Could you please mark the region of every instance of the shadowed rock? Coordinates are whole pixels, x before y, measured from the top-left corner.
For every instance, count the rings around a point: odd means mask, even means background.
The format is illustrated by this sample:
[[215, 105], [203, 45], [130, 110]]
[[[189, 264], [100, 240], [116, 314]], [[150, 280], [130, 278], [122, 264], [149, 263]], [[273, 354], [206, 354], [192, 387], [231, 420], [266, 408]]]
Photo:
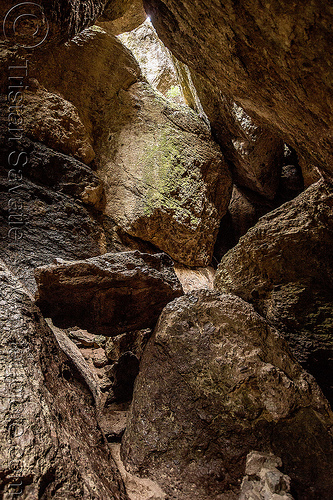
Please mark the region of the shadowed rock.
[[38, 288], [37, 302], [46, 316], [50, 316], [58, 326], [65, 328], [76, 325], [87, 329], [92, 333], [110, 336], [133, 330], [154, 326], [161, 311], [166, 304], [183, 293], [181, 286], [174, 272], [171, 259], [166, 254], [145, 254], [138, 251], [106, 254], [102, 256], [80, 261], [69, 261], [63, 264], [46, 266], [36, 269], [35, 274]]
[[258, 312], [277, 327], [287, 339], [294, 355], [315, 377], [329, 400], [333, 402], [332, 370], [333, 348], [332, 333], [333, 311], [332, 305], [333, 293], [333, 191], [331, 186], [323, 181], [313, 185], [296, 198], [261, 218], [257, 224], [240, 239], [239, 243], [224, 256], [218, 268], [215, 280], [215, 286], [218, 290], [235, 294], [252, 303]]
[[0, 325], [2, 346], [0, 355], [1, 405], [0, 433], [1, 455], [0, 496], [5, 499], [19, 496], [22, 500], [36, 498], [73, 499], [83, 499], [128, 500], [124, 487], [116, 466], [111, 457], [103, 435], [98, 426], [95, 407], [90, 390], [96, 393], [92, 386], [88, 387], [82, 371], [82, 362], [75, 366], [61, 351], [49, 327], [18, 281], [1, 262], [0, 267], [0, 294], [1, 298]]

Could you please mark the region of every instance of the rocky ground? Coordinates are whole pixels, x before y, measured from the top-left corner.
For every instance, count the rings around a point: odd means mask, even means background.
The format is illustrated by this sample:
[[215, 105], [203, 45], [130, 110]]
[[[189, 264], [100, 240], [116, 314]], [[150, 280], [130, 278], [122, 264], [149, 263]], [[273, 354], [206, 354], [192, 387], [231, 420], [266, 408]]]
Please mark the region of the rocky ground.
[[0, 404], [0, 498], [87, 500], [329, 500], [333, 498], [333, 379], [333, 257], [332, 96], [332, 13], [327, 2], [315, 0], [305, 6], [274, 0], [269, 3], [174, 0], [58, 0], [22, 3], [0, 0], [3, 36], [0, 40], [0, 306]]

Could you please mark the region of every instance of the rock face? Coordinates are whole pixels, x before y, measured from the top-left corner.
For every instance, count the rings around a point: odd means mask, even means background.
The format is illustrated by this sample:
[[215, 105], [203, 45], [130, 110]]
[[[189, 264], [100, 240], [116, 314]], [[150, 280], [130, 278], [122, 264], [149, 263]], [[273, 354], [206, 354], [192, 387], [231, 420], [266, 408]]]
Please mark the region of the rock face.
[[244, 110], [229, 98], [225, 96], [208, 81], [193, 72], [192, 76], [203, 108], [210, 121], [213, 134], [220, 146], [230, 166], [235, 184], [250, 189], [268, 199], [273, 199], [278, 188], [282, 165], [284, 148], [282, 139], [265, 127], [259, 127]]
[[38, 289], [37, 302], [46, 316], [51, 316], [55, 323], [61, 327], [77, 326], [88, 329], [92, 333], [110, 336], [129, 331], [153, 326], [164, 306], [169, 302], [183, 293], [181, 286], [173, 270], [171, 258], [164, 254], [151, 255], [134, 251], [107, 254], [82, 261], [65, 262], [36, 269], [35, 274]]
[[332, 75], [331, 57], [332, 51], [331, 10], [327, 2], [316, 0], [308, 4], [300, 11], [298, 3], [276, 0], [258, 6], [254, 1], [239, 2], [214, 0], [208, 5], [197, 0], [185, 0], [181, 4], [176, 0], [144, 0], [144, 6], [162, 40], [175, 56], [203, 76], [207, 77], [222, 94], [232, 97], [246, 112], [263, 123], [279, 129], [282, 135], [297, 151], [306, 153], [308, 160], [323, 171], [332, 173], [332, 142], [331, 138], [332, 122]]
[[[112, 152], [112, 143], [106, 143], [103, 151], [104, 163], [101, 172], [108, 187], [106, 191], [106, 212], [129, 234], [150, 242], [167, 253], [176, 261], [189, 266], [204, 266], [210, 263], [220, 220], [226, 211], [231, 192], [231, 178], [223, 157], [213, 140], [205, 123], [190, 109], [172, 105], [154, 93], [147, 84], [140, 83], [132, 86], [128, 94], [128, 108], [132, 114], [131, 120], [119, 132], [116, 137], [118, 148]], [[133, 137], [137, 138], [133, 149]]]
[[331, 255], [333, 255], [333, 196], [332, 187], [323, 181], [313, 185], [298, 197], [265, 216], [240, 240], [239, 244], [224, 256], [218, 268], [215, 283], [216, 289], [233, 293], [252, 303], [258, 312], [279, 328], [287, 338], [295, 356], [301, 362], [314, 374], [329, 400], [333, 402], [333, 390], [331, 377], [333, 344], [331, 327], [333, 319], [332, 299], [333, 295], [333, 272]]
[[23, 127], [26, 136], [33, 140], [44, 143], [48, 147], [60, 152], [70, 155], [87, 164], [91, 163], [95, 156], [95, 154], [86, 130], [81, 121], [76, 108], [69, 102], [63, 99], [59, 96], [39, 89], [37, 92], [25, 92], [22, 113]]
[[135, 385], [133, 401], [122, 446], [122, 455], [125, 465], [130, 471], [148, 475], [156, 480], [172, 498], [209, 500], [221, 498], [235, 498], [239, 488], [239, 481], [243, 475], [246, 455], [254, 449], [280, 456], [298, 494], [304, 500], [319, 498], [329, 500], [332, 490], [332, 478], [330, 472], [333, 462], [333, 437], [331, 433], [333, 415], [314, 378], [303, 370], [290, 354], [286, 343], [251, 306], [237, 297], [208, 291], [196, 291], [172, 302], [165, 307], [141, 361], [140, 372]]
[[74, 367], [60, 350], [50, 329], [17, 280], [1, 262], [0, 280], [1, 306], [0, 326], [2, 343], [1, 356], [1, 473], [0, 486], [2, 498], [11, 498], [16, 495], [23, 499], [39, 498], [72, 499], [105, 499], [128, 500], [121, 478], [107, 448], [105, 440], [98, 427], [91, 392]]
[[49, 149], [40, 144], [24, 139], [18, 143], [14, 149], [1, 141], [0, 154], [1, 163], [0, 172], [0, 205], [1, 237], [0, 244], [2, 255], [8, 265], [13, 266], [17, 274], [32, 291], [36, 288], [33, 272], [35, 267], [51, 263], [57, 257], [70, 259], [85, 258], [104, 253], [108, 250], [125, 249], [119, 240], [119, 246], [113, 244], [113, 231], [114, 223], [99, 212], [103, 205], [104, 191], [101, 181], [94, 172], [85, 165], [73, 158]]
[[[4, 32], [7, 43], [11, 45], [16, 45], [26, 48], [39, 49], [71, 40], [74, 36], [92, 24], [102, 13], [107, 0], [88, 0], [83, 3], [78, 0], [43, 0], [37, 4], [33, 2], [24, 2], [16, 4], [3, 0], [0, 1], [0, 15], [4, 22]], [[121, 15], [120, 9], [125, 2], [112, 0], [114, 18]], [[25, 17], [30, 17], [30, 23], [26, 21]]]

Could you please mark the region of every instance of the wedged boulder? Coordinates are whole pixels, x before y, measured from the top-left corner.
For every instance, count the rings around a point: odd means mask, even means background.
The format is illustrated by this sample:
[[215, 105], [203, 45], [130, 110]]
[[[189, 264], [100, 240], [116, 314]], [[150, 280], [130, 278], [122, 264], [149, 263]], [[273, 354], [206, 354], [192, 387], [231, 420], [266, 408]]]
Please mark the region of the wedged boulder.
[[[228, 168], [218, 146], [213, 140], [208, 126], [189, 108], [170, 103], [143, 81], [138, 64], [128, 50], [116, 39], [97, 26], [84, 31], [66, 46], [53, 53], [45, 64], [34, 68], [33, 73], [41, 84], [50, 92], [59, 94], [74, 105], [87, 132], [96, 155], [95, 162], [98, 174], [105, 184], [106, 198], [106, 213], [129, 235], [148, 241], [171, 256], [175, 261], [192, 266], [204, 266], [210, 263], [219, 223], [227, 208], [231, 192], [231, 180]], [[61, 67], [57, 73], [49, 70], [54, 67]], [[92, 58], [97, 64], [91, 65]]]
[[247, 303], [235, 296], [209, 291], [196, 291], [175, 300], [166, 306], [144, 353], [135, 385], [132, 404], [122, 445], [122, 457], [126, 467], [131, 472], [146, 475], [156, 480], [167, 493], [180, 500], [208, 500], [238, 497], [240, 481], [244, 474], [246, 456], [252, 450], [271, 452], [280, 457], [297, 493], [302, 500], [330, 500], [333, 484], [332, 473], [333, 457], [332, 412], [314, 378], [302, 369], [290, 354], [286, 341]]
[[231, 179], [227, 166], [217, 145], [213, 142], [208, 127], [190, 108], [180, 107], [165, 100], [154, 92], [148, 84], [138, 83], [132, 86], [127, 95], [127, 109], [131, 111], [131, 119], [115, 136], [117, 148], [110, 142], [103, 144], [101, 154], [103, 160], [99, 171], [106, 185], [106, 213], [110, 216], [129, 234], [150, 242], [167, 253], [176, 261], [189, 266], [205, 266], [210, 263], [220, 220], [226, 212], [231, 193]]
[[182, 285], [185, 294], [193, 290], [206, 289], [213, 289], [214, 285], [215, 269], [210, 266], [204, 268], [200, 268], [202, 267], [191, 269], [184, 266], [175, 265], [175, 270], [176, 274]]
[[101, 16], [96, 24], [100, 26], [107, 31], [117, 36], [125, 32], [129, 32], [135, 29], [145, 22], [147, 16], [143, 7], [142, 0], [132, 0], [125, 13], [120, 17], [111, 21], [107, 19], [108, 9], [105, 10], [103, 15]]
[[269, 199], [273, 199], [278, 188], [283, 160], [284, 147], [282, 139], [266, 127], [260, 126], [238, 105], [229, 98], [223, 95], [206, 79], [192, 71], [192, 76], [200, 101], [212, 127], [212, 131], [224, 154], [229, 163], [233, 175], [233, 179], [236, 185], [247, 188]]
[[183, 293], [180, 282], [174, 272], [171, 259], [165, 254], [147, 254], [136, 251], [109, 253], [101, 256], [79, 261], [73, 261], [41, 267], [34, 271], [38, 289], [36, 300], [46, 317], [51, 317], [57, 326], [67, 328], [71, 326], [78, 326], [86, 329], [90, 332], [107, 336], [111, 336], [130, 331], [154, 326], [161, 311], [166, 304]]
[[151, 329], [146, 329], [142, 330], [124, 333], [108, 339], [105, 346], [105, 352], [108, 359], [112, 362], [118, 361], [121, 356], [127, 352], [131, 352], [140, 360], [148, 340], [152, 333]]
[[332, 303], [333, 295], [333, 213], [333, 187], [322, 181], [313, 185], [296, 198], [261, 218], [258, 223], [241, 238], [238, 244], [223, 257], [215, 278], [215, 286], [218, 290], [235, 294], [252, 303], [258, 312], [277, 327], [287, 339], [294, 355], [315, 377], [329, 400], [333, 401], [332, 369], [333, 349], [332, 331], [333, 313]]
[[196, 0], [144, 0], [144, 6], [160, 38], [175, 56], [203, 76], [209, 79], [222, 94], [230, 97], [260, 124], [267, 124], [279, 130], [282, 137], [299, 152], [304, 152], [313, 164], [331, 176], [333, 172], [332, 161], [333, 145], [331, 136], [333, 111], [332, 90], [332, 18], [331, 5], [321, 0], [316, 0], [301, 7], [296, 3], [292, 3], [287, 0], [274, 0], [260, 5], [254, 0], [242, 2], [212, 0], [209, 4]]
[[71, 499], [83, 499], [128, 500], [120, 475], [108, 449], [107, 444], [96, 420], [96, 410], [90, 390], [75, 368], [61, 351], [51, 331], [38, 310], [17, 280], [1, 261], [0, 266], [0, 286], [1, 302], [0, 323], [2, 348], [0, 355], [1, 397], [0, 441], [1, 445], [1, 459], [0, 494], [2, 498], [18, 497], [24, 499], [38, 498]]

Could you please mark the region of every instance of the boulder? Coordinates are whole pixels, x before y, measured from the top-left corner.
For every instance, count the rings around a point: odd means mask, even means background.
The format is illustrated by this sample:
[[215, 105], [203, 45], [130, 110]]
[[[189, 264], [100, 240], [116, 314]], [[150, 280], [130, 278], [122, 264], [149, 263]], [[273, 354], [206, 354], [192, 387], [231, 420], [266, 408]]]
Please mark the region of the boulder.
[[191, 269], [187, 267], [179, 265], [175, 265], [174, 269], [178, 278], [182, 285], [185, 294], [193, 290], [206, 289], [213, 289], [214, 285], [215, 269], [210, 266], [203, 268], [193, 268]]
[[105, 142], [102, 146], [101, 154], [104, 160], [99, 171], [106, 185], [106, 211], [124, 231], [131, 235], [150, 242], [170, 255], [176, 261], [187, 266], [205, 266], [210, 263], [220, 220], [226, 212], [231, 193], [231, 177], [220, 150], [212, 139], [207, 125], [189, 108], [180, 107], [165, 100], [144, 83], [138, 83], [133, 85], [123, 100], [131, 114], [131, 118], [113, 138], [114, 142]]
[[332, 69], [332, 16], [330, 4], [321, 0], [315, 0], [300, 9], [298, 3], [292, 3], [287, 0], [273, 0], [260, 5], [252, 0], [241, 2], [212, 0], [209, 4], [195, 0], [144, 0], [144, 6], [160, 38], [176, 57], [206, 78], [219, 90], [243, 108], [258, 124], [267, 125], [279, 130], [279, 135], [298, 151], [306, 154], [308, 161], [329, 175], [333, 173], [332, 161], [333, 143], [331, 139], [332, 121]]
[[57, 326], [64, 328], [75, 326], [88, 329], [90, 333], [111, 336], [137, 329], [153, 327], [161, 311], [166, 304], [183, 293], [181, 286], [174, 272], [171, 259], [166, 254], [145, 254], [138, 251], [129, 252], [109, 253], [101, 256], [79, 261], [69, 261], [65, 263], [45, 266], [35, 269], [35, 275], [38, 289], [37, 302], [45, 315], [52, 318]]
[[315, 377], [329, 400], [333, 402], [332, 368], [333, 347], [331, 326], [333, 319], [332, 299], [333, 295], [333, 262], [330, 257], [333, 253], [333, 195], [332, 186], [321, 180], [310, 187], [298, 197], [266, 215], [239, 241], [238, 245], [228, 252], [222, 259], [215, 278], [215, 286], [218, 290], [236, 294], [245, 300], [252, 303], [257, 311], [280, 330], [287, 339], [294, 355]]
[[[132, 0], [129, 6], [127, 1], [124, 5], [128, 7], [125, 13], [121, 17], [117, 17], [117, 19], [112, 20], [108, 20], [109, 14], [109, 9], [107, 8], [96, 24], [100, 26], [108, 32], [112, 33], [114, 35], [119, 35], [125, 32], [129, 32], [135, 29], [146, 21], [147, 16], [143, 7], [142, 0]], [[114, 5], [114, 2], [111, 3]]]
[[240, 481], [244, 474], [246, 455], [253, 450], [273, 453], [281, 458], [296, 491], [302, 500], [330, 500], [333, 484], [331, 472], [333, 461], [333, 437], [332, 432], [333, 414], [314, 378], [300, 367], [291, 355], [286, 342], [279, 336], [278, 332], [256, 313], [253, 307], [236, 296], [209, 291], [195, 291], [173, 301], [164, 308], [154, 333], [144, 353], [135, 385], [132, 403], [122, 444], [122, 457], [128, 471], [155, 479], [168, 494], [180, 500], [211, 500], [225, 498], [238, 498]]
[[128, 500], [122, 480], [108, 449], [105, 439], [98, 426], [95, 413], [96, 409], [90, 389], [76, 368], [60, 349], [50, 328], [19, 282], [1, 261], [0, 270], [1, 306], [0, 323], [2, 348], [0, 353], [1, 389], [1, 414], [0, 425], [1, 459], [0, 494], [3, 499], [17, 496], [25, 500], [33, 498], [82, 499]]
[[151, 329], [143, 329], [145, 330], [134, 331], [121, 334], [114, 337], [108, 338], [105, 347], [105, 352], [108, 359], [112, 362], [117, 362], [123, 354], [127, 352], [131, 352], [140, 360], [143, 353], [145, 347], [152, 332]]
[[86, 130], [79, 117], [77, 109], [69, 102], [57, 95], [40, 89], [35, 92], [25, 92], [23, 101], [21, 117], [23, 122], [22, 126], [26, 136], [35, 141], [41, 142], [52, 149], [73, 156], [84, 163], [90, 164], [94, 158], [95, 154]]
[[96, 155], [94, 162], [99, 176], [105, 185], [106, 199], [105, 213], [124, 231], [130, 235], [151, 243], [180, 263], [192, 266], [205, 266], [210, 263], [219, 223], [227, 208], [231, 192], [231, 180], [228, 168], [219, 148], [212, 138], [209, 127], [189, 108], [170, 103], [143, 81], [138, 64], [128, 50], [116, 38], [95, 26], [84, 31], [65, 46], [53, 51], [47, 60], [31, 68], [31, 73], [49, 93], [58, 94], [75, 107]]
[[35, 291], [36, 286], [33, 271], [35, 267], [51, 263], [54, 259], [59, 257], [67, 259], [86, 258], [113, 250], [127, 248], [120, 243], [114, 244], [117, 239], [113, 232], [114, 223], [98, 211], [103, 207], [104, 192], [103, 185], [95, 173], [85, 165], [73, 158], [49, 149], [42, 145], [25, 139], [16, 144], [15, 148], [9, 147], [7, 143], [1, 142], [0, 151], [1, 164], [0, 169], [0, 245], [2, 256], [6, 263], [14, 268], [17, 274], [31, 291]]

